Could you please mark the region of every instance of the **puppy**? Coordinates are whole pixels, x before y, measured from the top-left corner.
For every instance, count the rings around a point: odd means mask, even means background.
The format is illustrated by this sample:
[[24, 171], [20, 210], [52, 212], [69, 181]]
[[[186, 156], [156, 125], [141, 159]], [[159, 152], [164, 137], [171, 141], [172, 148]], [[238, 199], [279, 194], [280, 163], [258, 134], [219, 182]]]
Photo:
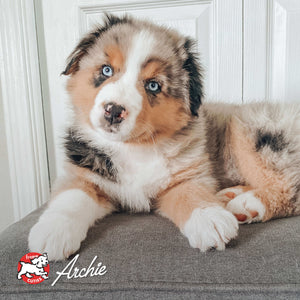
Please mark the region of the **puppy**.
[[49, 259], [64, 259], [79, 249], [81, 241], [85, 239], [88, 229], [98, 219], [120, 209], [127, 209], [134, 212], [148, 212], [152, 210], [174, 222], [189, 241], [190, 245], [203, 251], [213, 248], [223, 250], [228, 242], [237, 236], [238, 224], [265, 221], [275, 218], [296, 215], [300, 213], [300, 105], [259, 103], [243, 105], [213, 104], [202, 104], [203, 97], [200, 67], [191, 40], [172, 30], [126, 16], [121, 18], [108, 15], [104, 24], [84, 36], [70, 56], [63, 74], [70, 76], [67, 86], [74, 110], [74, 124], [68, 130], [65, 140], [66, 165], [67, 177], [59, 180], [57, 188], [52, 192], [52, 199], [36, 225], [32, 228], [29, 237], [29, 246], [31, 251], [48, 253]]
[[48, 273], [46, 272], [45, 271], [43, 267], [47, 266], [48, 262], [48, 258], [46, 253], [43, 254], [31, 260], [32, 263], [26, 263], [22, 261], [20, 261], [20, 263], [22, 266], [19, 272], [18, 273], [18, 279], [22, 279], [22, 275], [26, 274], [26, 277], [30, 278], [34, 276], [30, 275], [31, 274], [36, 274], [34, 275], [40, 276], [44, 279], [48, 279]]

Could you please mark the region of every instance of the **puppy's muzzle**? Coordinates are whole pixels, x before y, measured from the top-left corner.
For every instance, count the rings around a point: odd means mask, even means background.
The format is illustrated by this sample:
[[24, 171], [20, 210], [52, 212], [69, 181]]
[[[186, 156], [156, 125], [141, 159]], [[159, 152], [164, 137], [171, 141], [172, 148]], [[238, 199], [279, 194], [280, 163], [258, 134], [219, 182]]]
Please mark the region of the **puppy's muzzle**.
[[121, 123], [126, 117], [127, 116], [127, 112], [125, 108], [121, 105], [119, 105], [113, 102], [111, 102], [104, 105], [104, 118], [110, 125], [115, 124]]

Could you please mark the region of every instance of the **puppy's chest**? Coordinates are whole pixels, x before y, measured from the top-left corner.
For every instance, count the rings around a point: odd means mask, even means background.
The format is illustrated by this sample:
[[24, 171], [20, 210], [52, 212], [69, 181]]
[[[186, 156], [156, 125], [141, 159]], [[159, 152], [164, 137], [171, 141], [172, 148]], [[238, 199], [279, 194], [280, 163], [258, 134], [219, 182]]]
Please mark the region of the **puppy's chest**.
[[100, 185], [108, 195], [117, 200], [123, 206], [135, 211], [150, 211], [151, 199], [156, 197], [159, 191], [168, 185], [169, 177], [169, 171], [167, 165], [167, 161], [162, 154], [153, 149], [124, 147], [121, 151], [114, 152], [111, 157], [111, 161], [115, 173], [116, 179], [115, 181], [109, 180], [102, 176], [102, 179]]
[[118, 172], [120, 179], [121, 184], [133, 184], [136, 186], [145, 186], [153, 184], [166, 175], [167, 171], [166, 161], [162, 155], [158, 153], [153, 152], [150, 150], [138, 150], [130, 151], [130, 150], [123, 153], [119, 153], [116, 158]]
[[161, 152], [157, 148], [148, 146], [136, 146], [124, 144], [111, 144], [107, 141], [95, 146], [90, 142], [78, 137], [79, 136], [70, 131], [66, 138], [65, 144], [66, 156], [71, 163], [83, 168], [91, 171], [88, 176], [90, 180], [99, 186], [110, 198], [119, 202], [122, 206], [135, 211], [150, 211], [150, 200], [155, 198], [160, 190], [168, 186], [170, 175], [169, 170], [167, 165], [168, 161]]

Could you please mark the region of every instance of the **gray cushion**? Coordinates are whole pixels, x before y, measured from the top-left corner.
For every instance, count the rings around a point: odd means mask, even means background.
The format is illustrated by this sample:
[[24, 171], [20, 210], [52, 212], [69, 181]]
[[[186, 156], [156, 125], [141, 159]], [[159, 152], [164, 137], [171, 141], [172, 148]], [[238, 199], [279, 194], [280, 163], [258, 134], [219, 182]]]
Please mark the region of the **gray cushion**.
[[98, 256], [97, 262], [101, 261], [107, 268], [107, 273], [103, 276], [98, 276], [68, 280], [63, 276], [52, 288], [51, 284], [57, 276], [55, 271], [62, 271], [69, 261], [57, 262], [50, 262], [50, 270], [49, 279], [39, 284], [31, 285], [17, 279], [17, 267], [19, 259], [28, 252], [27, 239], [30, 228], [37, 220], [43, 208], [33, 212], [22, 220], [12, 225], [0, 235], [0, 257], [1, 267], [0, 272], [0, 299], [52, 299], [58, 297], [57, 299], [168, 299], [259, 299], [300, 299], [300, 217], [275, 220], [267, 223], [240, 226], [239, 237], [230, 243], [225, 252], [213, 251], [202, 253], [190, 247], [187, 240], [171, 222], [164, 218], [152, 214], [146, 215], [115, 214], [100, 221], [88, 232], [88, 237], [82, 244], [79, 258], [76, 265], [79, 268], [88, 267], [94, 256]]

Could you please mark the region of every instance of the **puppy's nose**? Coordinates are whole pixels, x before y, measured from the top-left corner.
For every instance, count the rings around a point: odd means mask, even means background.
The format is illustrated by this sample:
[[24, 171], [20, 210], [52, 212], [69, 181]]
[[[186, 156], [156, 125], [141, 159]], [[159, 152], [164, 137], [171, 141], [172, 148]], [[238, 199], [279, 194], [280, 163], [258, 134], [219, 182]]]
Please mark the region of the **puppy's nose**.
[[111, 102], [104, 105], [104, 111], [105, 109], [104, 116], [105, 120], [109, 122], [111, 124], [109, 125], [120, 123], [124, 120], [127, 114], [126, 113], [126, 109], [122, 106], [112, 102]]

